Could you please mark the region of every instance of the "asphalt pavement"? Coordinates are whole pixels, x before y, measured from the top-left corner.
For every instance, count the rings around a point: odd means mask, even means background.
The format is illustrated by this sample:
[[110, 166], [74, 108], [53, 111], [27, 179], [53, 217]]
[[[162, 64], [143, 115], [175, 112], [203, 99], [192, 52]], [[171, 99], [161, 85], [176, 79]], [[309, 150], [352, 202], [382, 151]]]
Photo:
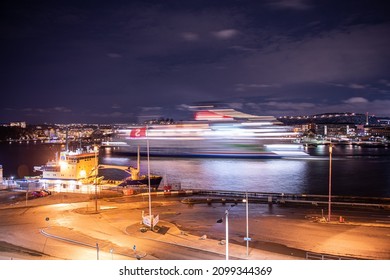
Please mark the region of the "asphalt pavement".
[[[142, 239], [147, 239], [179, 246], [187, 247], [193, 249], [202, 250], [219, 254], [224, 254], [226, 259], [226, 245], [225, 241], [209, 239], [204, 236], [200, 237], [183, 232], [173, 224], [165, 221], [159, 221], [158, 226], [158, 230], [141, 230], [146, 228], [138, 223], [127, 226], [125, 230], [126, 234]], [[141, 259], [147, 256], [147, 252], [137, 250], [137, 248], [125, 248], [117, 246], [105, 240], [99, 240], [97, 245], [96, 239], [84, 234], [65, 227], [54, 226], [41, 229], [41, 233], [47, 237], [74, 244], [81, 246], [93, 248], [99, 247], [100, 249], [105, 248], [106, 252], [111, 250], [116, 254], [137, 259]], [[291, 255], [280, 254], [253, 248], [249, 248], [247, 253], [246, 247], [229, 243], [228, 259], [268, 260], [297, 260], [302, 258]]]
[[[142, 209], [146, 209], [147, 202], [133, 197], [123, 197], [107, 196], [99, 200], [100, 214], [93, 213], [91, 196], [78, 194], [55, 194], [51, 196], [27, 201], [22, 200], [9, 201], [15, 195], [11, 193], [6, 200], [3, 194], [3, 202], [0, 206], [5, 216], [13, 213], [10, 209], [18, 209], [20, 217], [31, 215], [37, 216], [40, 210], [42, 217], [38, 226], [40, 235], [44, 238], [49, 238], [87, 248], [97, 249], [106, 254], [122, 258], [139, 259], [152, 259], [151, 253], [138, 248], [121, 245], [122, 240], [130, 237], [164, 243], [191, 249], [201, 250], [217, 254], [223, 259], [226, 255], [226, 241], [221, 239], [224, 235], [224, 225], [220, 226], [218, 235], [208, 226], [215, 221], [215, 212], [222, 210], [226, 207], [221, 205], [213, 207], [208, 206], [191, 208], [180, 203], [180, 199], [168, 201], [166, 200], [154, 201], [153, 207], [161, 211], [160, 220], [157, 227], [153, 230], [145, 230], [136, 213], [140, 213]], [[327, 222], [320, 219], [314, 221], [290, 216], [269, 215], [265, 212], [261, 213], [259, 206], [253, 206], [258, 213], [258, 217], [251, 217], [251, 224], [256, 225], [261, 223], [260, 227], [251, 226], [251, 232], [254, 240], [249, 243], [248, 252], [241, 237], [240, 246], [237, 242], [239, 235], [229, 237], [229, 259], [272, 260], [294, 260], [305, 259], [304, 255], [295, 254], [291, 248], [305, 247], [303, 250], [320, 252], [326, 250], [337, 253], [342, 251], [352, 257], [374, 259], [390, 259], [390, 250], [388, 240], [390, 233], [390, 223], [366, 221], [362, 219], [358, 221], [347, 220]], [[273, 240], [290, 247], [282, 253], [270, 250], [263, 250], [261, 246], [254, 246], [259, 240]], [[50, 223], [43, 222], [50, 208], [41, 208], [45, 206], [56, 205], [63, 207], [50, 214], [53, 218]], [[12, 232], [12, 227], [16, 225], [14, 219], [10, 219], [10, 225], [6, 224], [2, 231], [3, 237], [7, 241], [6, 234]], [[29, 234], [26, 226], [33, 227], [34, 225], [21, 223], [16, 226], [23, 231], [18, 233], [23, 239]], [[236, 223], [236, 229], [244, 228], [244, 220], [239, 218], [239, 213], [232, 217], [232, 222]], [[21, 244], [14, 238], [16, 245], [28, 247], [30, 243]], [[294, 213], [301, 215], [300, 210], [292, 208]], [[198, 217], [202, 217], [201, 228], [199, 226]], [[243, 211], [240, 207], [236, 207], [235, 212]], [[124, 210], [127, 217], [123, 219]], [[210, 236], [202, 233], [209, 232]], [[132, 217], [127, 215], [133, 212]], [[91, 208], [85, 208], [86, 204]]]

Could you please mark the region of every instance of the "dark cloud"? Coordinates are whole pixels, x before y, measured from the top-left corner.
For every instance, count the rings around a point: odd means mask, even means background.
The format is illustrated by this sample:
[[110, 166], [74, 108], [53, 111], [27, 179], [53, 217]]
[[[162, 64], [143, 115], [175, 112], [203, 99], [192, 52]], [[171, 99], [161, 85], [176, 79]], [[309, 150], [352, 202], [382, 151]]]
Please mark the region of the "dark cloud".
[[311, 5], [308, 3], [311, 1], [305, 0], [269, 0], [271, 1], [267, 1], [267, 5], [272, 8], [279, 9], [288, 9], [301, 11], [302, 10], [306, 10], [311, 8]]
[[338, 1], [336, 9], [333, 1], [287, 0], [253, 1], [155, 1], [5, 1], [0, 12], [0, 34], [3, 39], [0, 52], [0, 89], [3, 99], [0, 116], [2, 121], [23, 120], [30, 122], [116, 122], [135, 121], [140, 117], [157, 116], [185, 118], [186, 104], [203, 101], [221, 101], [254, 114], [279, 115], [321, 113], [320, 111], [367, 111], [377, 114], [389, 115], [390, 85], [390, 20], [387, 6], [381, 1]]

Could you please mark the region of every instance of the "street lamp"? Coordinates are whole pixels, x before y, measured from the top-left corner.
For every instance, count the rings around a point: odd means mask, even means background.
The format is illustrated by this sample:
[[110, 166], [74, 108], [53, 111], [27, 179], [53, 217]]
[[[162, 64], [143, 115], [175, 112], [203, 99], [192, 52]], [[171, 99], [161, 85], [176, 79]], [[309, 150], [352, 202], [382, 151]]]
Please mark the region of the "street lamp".
[[98, 161], [97, 157], [98, 151], [98, 147], [96, 146], [94, 147], [95, 157], [95, 213], [98, 213], [98, 205], [97, 198], [98, 194], [97, 189], [98, 171]]
[[[226, 224], [225, 231], [225, 236], [226, 254], [226, 260], [229, 260], [229, 241], [228, 218], [229, 212], [231, 208], [235, 206], [236, 205], [232, 205], [227, 209], [225, 211], [225, 215], [226, 219], [225, 226]], [[223, 222], [223, 218], [219, 218], [221, 219], [217, 220], [217, 223], [221, 223]]]
[[97, 258], [98, 261], [99, 259], [99, 244], [96, 242]]
[[[25, 205], [27, 208], [28, 200], [29, 188], [29, 184], [27, 181], [26, 194], [26, 200]], [[13, 177], [10, 178], [13, 180]]]
[[148, 201], [149, 209], [150, 227], [153, 232], [154, 227], [154, 223], [152, 213], [151, 203], [152, 205], [151, 198], [151, 180], [150, 175], [151, 177], [150, 170], [150, 150], [149, 143], [148, 130], [148, 126], [146, 126], [146, 132], [147, 150], [147, 163], [148, 181]]
[[333, 147], [331, 142], [329, 145], [329, 186], [328, 203], [328, 222], [330, 222], [331, 216], [331, 197], [332, 179], [332, 151]]

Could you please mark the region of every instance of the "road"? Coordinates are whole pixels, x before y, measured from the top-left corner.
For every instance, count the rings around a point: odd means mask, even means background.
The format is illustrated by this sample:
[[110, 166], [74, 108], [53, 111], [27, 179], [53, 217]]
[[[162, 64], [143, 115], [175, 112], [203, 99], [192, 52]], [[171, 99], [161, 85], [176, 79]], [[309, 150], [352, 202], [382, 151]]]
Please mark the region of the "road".
[[[0, 259], [72, 259], [76, 260], [95, 259], [134, 259], [133, 246], [135, 245], [138, 252], [146, 259], [160, 259], [167, 260], [184, 259], [224, 259], [224, 255], [182, 246], [137, 238], [123, 233], [126, 226], [140, 219], [141, 210], [137, 211], [131, 206], [126, 204], [106, 203], [105, 207], [114, 207], [109, 210], [101, 210], [99, 214], [90, 213], [94, 208], [94, 201], [65, 203], [37, 206], [4, 208], [0, 210]], [[92, 236], [86, 242], [92, 244], [100, 243], [99, 254], [96, 248], [81, 246], [47, 237], [40, 233], [40, 229], [48, 229], [59, 226], [80, 231], [85, 235]], [[117, 246], [128, 249], [126, 255], [119, 254], [119, 250], [114, 250], [110, 254], [110, 249]], [[104, 243], [111, 243], [112, 247], [103, 248]]]
[[[181, 203], [179, 197], [152, 197], [152, 211], [160, 217], [161, 223], [166, 222], [169, 228], [165, 234], [149, 233], [143, 234], [139, 231], [142, 212], [148, 214], [148, 201], [138, 197], [106, 197], [98, 201], [99, 209], [98, 213], [94, 213], [95, 202], [87, 196], [74, 196], [70, 194], [56, 194], [50, 197], [28, 201], [26, 208], [24, 201], [11, 205], [3, 203], [0, 209], [0, 259], [16, 258], [21, 259], [134, 259], [139, 256], [144, 259], [179, 260], [200, 259], [204, 260], [225, 259], [225, 248], [217, 243], [225, 238], [225, 225], [216, 222], [230, 205], [216, 204], [200, 204], [190, 205]], [[368, 259], [390, 259], [390, 226], [390, 216], [388, 211], [376, 209], [368, 210], [334, 209], [334, 223], [318, 223], [324, 210], [317, 207], [280, 207], [249, 203], [249, 221], [250, 251], [253, 258], [255, 248], [280, 255], [273, 255], [267, 258], [304, 258], [307, 251], [324, 254], [330, 254], [345, 257]], [[229, 211], [229, 242], [241, 246], [234, 247], [245, 255], [246, 217], [245, 204], [239, 203]], [[69, 236], [87, 243], [90, 247], [78, 245], [47, 237], [39, 231], [43, 229], [50, 233], [64, 233]], [[212, 246], [201, 246], [203, 241], [199, 241], [203, 235]], [[185, 242], [186, 234], [194, 236], [192, 243]], [[346, 220], [343, 224], [336, 221], [342, 214]], [[99, 252], [94, 246], [99, 243]], [[129, 231], [129, 226], [135, 230]]]

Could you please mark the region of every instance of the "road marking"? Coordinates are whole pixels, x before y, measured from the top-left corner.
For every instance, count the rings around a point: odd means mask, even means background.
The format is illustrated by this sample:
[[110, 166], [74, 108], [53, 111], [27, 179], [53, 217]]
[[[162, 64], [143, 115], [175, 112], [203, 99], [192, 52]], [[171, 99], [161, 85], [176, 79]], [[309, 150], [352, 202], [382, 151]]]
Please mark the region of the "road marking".
[[111, 206], [100, 206], [101, 211], [102, 210], [112, 209], [116, 209], [119, 207]]

